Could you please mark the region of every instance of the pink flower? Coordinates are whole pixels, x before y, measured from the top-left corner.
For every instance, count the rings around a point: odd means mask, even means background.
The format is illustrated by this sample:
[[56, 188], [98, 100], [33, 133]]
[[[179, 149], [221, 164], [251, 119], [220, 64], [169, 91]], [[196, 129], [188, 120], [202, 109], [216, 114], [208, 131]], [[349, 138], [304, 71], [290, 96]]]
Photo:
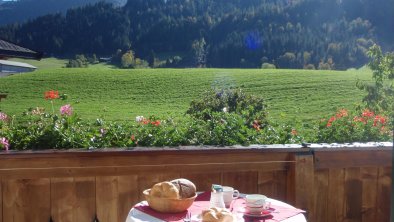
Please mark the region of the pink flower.
[[7, 121], [8, 117], [5, 113], [1, 112], [0, 113], [0, 121]]
[[6, 138], [2, 137], [1, 139], [0, 137], [0, 144], [2, 144], [2, 145], [7, 152], [9, 149], [9, 142]]
[[73, 112], [73, 109], [70, 104], [66, 104], [68, 105], [65, 105], [61, 107], [60, 108], [60, 113], [63, 115], [71, 116]]

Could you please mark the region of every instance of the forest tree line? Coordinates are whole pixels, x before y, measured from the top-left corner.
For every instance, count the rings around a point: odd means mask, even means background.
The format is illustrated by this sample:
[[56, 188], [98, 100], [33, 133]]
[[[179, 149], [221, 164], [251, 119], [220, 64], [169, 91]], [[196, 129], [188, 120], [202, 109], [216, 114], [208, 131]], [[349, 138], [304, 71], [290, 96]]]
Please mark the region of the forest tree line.
[[358, 0], [235, 0], [129, 0], [122, 8], [104, 2], [68, 10], [65, 14], [51, 14], [35, 18], [22, 24], [9, 24], [0, 28], [0, 38], [8, 40], [44, 52], [48, 55], [72, 57], [76, 54], [95, 54], [99, 56], [119, 56], [120, 51], [147, 61], [150, 66], [156, 66], [155, 61], [167, 54], [167, 62], [161, 66], [174, 67], [235, 67], [256, 68], [265, 65], [273, 65], [278, 68], [343, 69], [363, 66], [367, 61], [366, 51], [374, 42], [389, 50], [394, 50], [394, 0], [376, 0], [372, 1]]

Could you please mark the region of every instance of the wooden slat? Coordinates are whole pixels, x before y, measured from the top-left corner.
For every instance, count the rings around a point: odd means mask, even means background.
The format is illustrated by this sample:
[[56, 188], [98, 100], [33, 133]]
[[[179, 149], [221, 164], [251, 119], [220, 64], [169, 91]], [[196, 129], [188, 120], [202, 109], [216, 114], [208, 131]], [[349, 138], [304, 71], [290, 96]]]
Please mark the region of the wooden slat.
[[110, 166], [86, 167], [43, 168], [40, 169], [28, 168], [0, 169], [0, 176], [14, 179], [23, 178], [30, 178], [28, 179], [47, 177], [78, 177], [101, 176], [141, 174], [149, 174], [159, 172], [178, 172], [183, 174], [190, 173], [211, 172], [213, 173], [218, 172], [245, 171], [245, 172], [258, 169], [263, 169], [266, 171], [285, 170], [289, 163], [287, 162], [259, 162], [253, 163], [241, 162], [233, 162], [231, 163], [216, 163], [194, 164], [187, 164], [183, 165], [179, 164], [151, 165], [117, 166], [118, 165]]
[[95, 205], [95, 178], [55, 178], [51, 180], [51, 214], [54, 221], [93, 221], [96, 212]]
[[223, 173], [223, 178], [222, 185], [229, 186], [233, 187], [238, 190], [242, 193], [257, 193], [258, 191], [258, 172], [256, 171], [251, 171], [249, 172], [227, 172]]
[[344, 203], [345, 189], [345, 170], [343, 169], [329, 169], [329, 173], [328, 178], [329, 182], [328, 193], [328, 205], [327, 212], [328, 220], [329, 222], [334, 221], [344, 221], [344, 215], [345, 207]]
[[261, 170], [258, 174], [258, 193], [260, 193], [266, 195], [267, 197], [276, 198], [276, 187], [274, 175], [274, 172], [261, 172]]
[[374, 167], [363, 167], [362, 169], [361, 167], [362, 189], [362, 222], [367, 222], [374, 221], [376, 218], [377, 202], [377, 198], [378, 168]]
[[377, 209], [376, 220], [374, 221], [385, 222], [389, 222], [390, 220], [390, 209], [391, 203], [390, 205], [391, 189], [391, 181], [392, 183], [391, 174], [391, 170], [393, 170], [389, 167], [380, 167], [378, 170], [378, 176], [377, 197]]
[[51, 215], [54, 221], [71, 222], [75, 220], [75, 215], [74, 217], [73, 211], [75, 207], [76, 201], [75, 193], [74, 178], [63, 178], [59, 179], [51, 179]]
[[184, 173], [186, 174], [181, 174], [181, 178], [185, 178], [193, 182], [196, 186], [197, 191], [210, 191], [212, 186], [212, 184], [222, 184], [222, 182], [221, 173], [202, 173], [196, 174]]
[[310, 214], [310, 221], [321, 222], [329, 222], [328, 219], [328, 185], [329, 187], [328, 180], [328, 170], [317, 170], [314, 174], [315, 178], [314, 185], [314, 208], [315, 210], [311, 216]]
[[287, 172], [285, 171], [275, 171], [273, 174], [275, 181], [274, 179], [275, 185], [274, 194], [274, 198], [282, 201], [287, 202]]
[[315, 165], [316, 169], [341, 168], [359, 167], [376, 166], [391, 166], [391, 150], [380, 150], [376, 148], [376, 150], [341, 150], [329, 152], [330, 151], [322, 151], [316, 150], [314, 154], [315, 156]]
[[219, 152], [215, 150], [192, 152], [179, 151], [155, 152], [147, 152], [143, 153], [133, 152], [128, 152], [112, 153], [111, 159], [104, 153], [78, 153], [73, 155], [65, 153], [60, 153], [49, 155], [30, 154], [20, 155], [0, 155], [0, 169], [27, 168], [60, 168], [64, 167], [75, 168], [106, 166], [115, 166], [168, 165], [172, 164], [185, 165], [195, 164], [216, 163], [246, 163], [259, 162], [257, 163], [267, 162], [286, 161], [289, 157], [289, 153], [283, 152], [273, 152], [265, 153], [259, 150], [237, 151], [228, 150]]
[[128, 214], [132, 206], [139, 202], [138, 178], [135, 174], [134, 176], [124, 176], [102, 177], [96, 177], [96, 188], [97, 192], [96, 197], [96, 201], [97, 217], [100, 222], [125, 221]]
[[361, 179], [360, 168], [348, 168], [345, 172], [345, 193], [344, 197], [345, 207], [345, 220], [350, 222], [354, 221], [355, 222], [361, 221], [362, 209], [362, 184]]
[[27, 180], [23, 179], [21, 180], [7, 180], [3, 181], [3, 221], [12, 222], [41, 221], [49, 221], [50, 217], [50, 179], [43, 179]]
[[314, 213], [314, 206], [313, 202], [314, 198], [314, 169], [313, 154], [301, 155], [294, 155], [295, 164], [292, 165], [288, 173], [288, 186], [287, 190], [288, 194], [287, 200], [294, 205], [299, 208], [306, 210], [308, 217], [312, 218]]
[[132, 176], [119, 176], [118, 179], [118, 222], [122, 222], [126, 221], [126, 218], [132, 206], [139, 202], [138, 185], [138, 178], [137, 174]]
[[279, 200], [287, 202], [286, 198], [287, 190], [287, 172], [285, 171], [276, 171], [272, 172], [259, 172], [258, 177], [258, 193], [264, 194], [268, 197]]
[[97, 190], [96, 199], [96, 208], [98, 220], [101, 222], [110, 222], [118, 220], [118, 203], [117, 176], [109, 177], [96, 177], [96, 192]]

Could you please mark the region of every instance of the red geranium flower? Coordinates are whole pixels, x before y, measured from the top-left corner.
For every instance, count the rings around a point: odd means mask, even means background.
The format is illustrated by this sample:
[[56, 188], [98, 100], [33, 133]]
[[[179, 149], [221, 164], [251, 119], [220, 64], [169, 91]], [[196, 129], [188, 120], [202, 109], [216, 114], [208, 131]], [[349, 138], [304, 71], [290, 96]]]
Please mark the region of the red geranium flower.
[[367, 109], [363, 111], [362, 116], [365, 117], [373, 117], [374, 116], [374, 112], [371, 111]]
[[150, 123], [150, 120], [149, 119], [145, 119], [145, 117], [142, 121], [142, 124], [146, 125]]
[[291, 134], [294, 136], [298, 135], [298, 133], [296, 129], [292, 129]]
[[353, 121], [357, 122], [361, 122], [365, 124], [367, 123], [367, 120], [364, 118], [363, 117], [355, 116], [353, 119]]
[[160, 120], [155, 120], [157, 121], [152, 121], [151, 124], [157, 126], [159, 126], [161, 124]]
[[327, 128], [328, 127], [332, 126], [332, 122], [336, 120], [336, 118], [337, 117], [333, 116], [328, 120], [327, 124]]
[[46, 91], [44, 95], [44, 98], [48, 100], [49, 99], [51, 100], [59, 98], [59, 94], [58, 91], [50, 90], [51, 91]]
[[382, 124], [383, 126], [386, 122], [386, 118], [383, 116], [376, 115], [374, 119], [374, 121], [373, 126], [377, 126], [378, 123]]
[[336, 113], [336, 117], [339, 118], [348, 116], [348, 111], [346, 109], [342, 109], [340, 110]]

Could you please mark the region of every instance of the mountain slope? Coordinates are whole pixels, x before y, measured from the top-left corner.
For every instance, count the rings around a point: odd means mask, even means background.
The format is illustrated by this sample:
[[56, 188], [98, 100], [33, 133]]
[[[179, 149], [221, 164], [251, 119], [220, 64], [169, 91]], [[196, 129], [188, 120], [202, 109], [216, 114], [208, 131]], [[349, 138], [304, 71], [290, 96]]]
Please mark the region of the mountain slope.
[[[16, 22], [20, 23], [41, 16], [48, 14], [57, 13], [65, 13], [68, 9], [73, 8], [84, 6], [88, 4], [94, 4], [103, 0], [21, 0], [17, 1], [0, 1], [0, 25], [3, 25]], [[113, 3], [116, 5], [124, 5], [126, 0], [104, 0], [107, 2]]]
[[[167, 67], [243, 67], [256, 68], [269, 63], [281, 68], [336, 69], [342, 70], [351, 67], [360, 67], [368, 61], [366, 52], [371, 45], [375, 43], [385, 46], [387, 50], [394, 50], [394, 9], [394, 0], [376, 0], [379, 4], [373, 8], [370, 1], [360, 0], [332, 1], [318, 0], [165, 0], [130, 0], [122, 7], [116, 7], [102, 2], [68, 10], [65, 14], [54, 14], [39, 17], [23, 24], [0, 27], [0, 37], [54, 55], [95, 54], [107, 56], [117, 54], [119, 59], [128, 50], [133, 50], [138, 58], [154, 61], [154, 55], [173, 54], [165, 63]], [[378, 7], [380, 13], [375, 13]]]

